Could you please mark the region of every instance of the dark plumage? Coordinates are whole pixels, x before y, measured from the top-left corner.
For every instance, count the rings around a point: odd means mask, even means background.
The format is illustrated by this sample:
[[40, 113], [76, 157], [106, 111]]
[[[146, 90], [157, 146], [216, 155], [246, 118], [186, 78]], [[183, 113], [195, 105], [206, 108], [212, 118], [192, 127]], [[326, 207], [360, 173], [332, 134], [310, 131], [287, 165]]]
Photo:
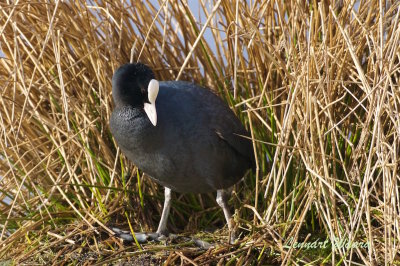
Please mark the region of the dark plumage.
[[[115, 107], [110, 120], [111, 131], [117, 143], [126, 156], [137, 166], [157, 182], [167, 188], [180, 192], [206, 193], [229, 188], [241, 179], [249, 168], [254, 168], [254, 158], [251, 141], [243, 136], [250, 136], [238, 119], [226, 104], [217, 96], [210, 91], [192, 83], [180, 81], [159, 81], [159, 94], [155, 92], [155, 110], [146, 113], [145, 109], [150, 107], [153, 101], [149, 95], [150, 87], [155, 88], [156, 81], [149, 85], [154, 76], [150, 68], [142, 64], [124, 64], [115, 73], [113, 77], [113, 95]], [[158, 232], [164, 233], [166, 227], [160, 229], [162, 220]], [[226, 206], [224, 193], [220, 198]], [[169, 206], [167, 208], [165, 215], [168, 216]]]

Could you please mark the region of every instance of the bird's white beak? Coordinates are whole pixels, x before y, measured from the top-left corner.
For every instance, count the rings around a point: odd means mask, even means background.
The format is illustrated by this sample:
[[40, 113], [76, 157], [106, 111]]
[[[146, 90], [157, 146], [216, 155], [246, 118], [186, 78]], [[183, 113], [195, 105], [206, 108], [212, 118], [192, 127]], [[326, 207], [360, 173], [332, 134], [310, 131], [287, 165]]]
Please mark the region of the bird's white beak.
[[144, 110], [146, 113], [151, 123], [155, 126], [156, 126], [157, 122], [157, 115], [155, 102], [159, 91], [159, 84], [157, 80], [153, 79], [149, 82], [148, 89], [148, 98], [150, 103], [144, 103]]

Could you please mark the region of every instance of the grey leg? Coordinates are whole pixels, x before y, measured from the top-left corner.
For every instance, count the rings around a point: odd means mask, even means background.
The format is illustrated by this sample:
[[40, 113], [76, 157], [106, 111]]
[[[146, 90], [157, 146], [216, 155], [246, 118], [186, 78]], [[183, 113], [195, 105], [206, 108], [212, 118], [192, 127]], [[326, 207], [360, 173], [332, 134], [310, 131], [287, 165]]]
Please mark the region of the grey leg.
[[167, 224], [168, 216], [170, 211], [171, 203], [171, 189], [165, 187], [165, 196], [163, 209], [161, 217], [157, 231], [158, 234], [167, 236], [166, 235], [168, 234], [167, 229]]
[[235, 239], [234, 224], [231, 213], [230, 213], [227, 201], [230, 195], [230, 191], [229, 191], [222, 189], [221, 190], [217, 190], [217, 195], [216, 200], [219, 206], [223, 209], [224, 215], [228, 225], [228, 227], [230, 234], [230, 242], [231, 244], [234, 243]]
[[[169, 213], [171, 205], [171, 189], [165, 187], [165, 197], [163, 209], [159, 225], [156, 233], [149, 233], [139, 232], [135, 233], [136, 240], [140, 243], [145, 243], [150, 240], [158, 241], [163, 239], [163, 237], [169, 235], [166, 227]], [[134, 240], [133, 236], [132, 236], [130, 231], [125, 231], [118, 228], [113, 227], [112, 230], [115, 234], [115, 235], [128, 242], [133, 242]]]

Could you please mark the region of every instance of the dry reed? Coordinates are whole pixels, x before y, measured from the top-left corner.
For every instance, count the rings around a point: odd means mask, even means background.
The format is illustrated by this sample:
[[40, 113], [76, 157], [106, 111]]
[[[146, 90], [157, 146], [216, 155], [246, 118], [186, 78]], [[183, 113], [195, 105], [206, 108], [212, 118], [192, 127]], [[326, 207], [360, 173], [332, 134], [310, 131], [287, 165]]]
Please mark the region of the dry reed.
[[[352, 1], [348, 0], [326, 1], [198, 1], [200, 17], [186, 1], [141, 2], [137, 1], [79, 1], [2, 1], [0, 8], [0, 264], [95, 264], [118, 263], [207, 265], [278, 264], [391, 265], [400, 263], [400, 151], [400, 50], [399, 1]], [[141, 61], [152, 67], [160, 80], [178, 79], [195, 81], [216, 91], [231, 105], [252, 133], [259, 171], [238, 184], [231, 204], [237, 208], [236, 218], [242, 233], [240, 241], [234, 246], [226, 245], [227, 229], [199, 235], [217, 245], [214, 249], [203, 252], [190, 243], [123, 245], [110, 233], [109, 224], [127, 224], [129, 220], [135, 230], [154, 230], [161, 210], [162, 190], [139, 172], [121, 155], [110, 134], [108, 122], [112, 106], [110, 81], [114, 70], [127, 61]], [[176, 232], [182, 230], [194, 234], [198, 230], [221, 227], [224, 220], [211, 195], [184, 195], [174, 202], [169, 228]]]

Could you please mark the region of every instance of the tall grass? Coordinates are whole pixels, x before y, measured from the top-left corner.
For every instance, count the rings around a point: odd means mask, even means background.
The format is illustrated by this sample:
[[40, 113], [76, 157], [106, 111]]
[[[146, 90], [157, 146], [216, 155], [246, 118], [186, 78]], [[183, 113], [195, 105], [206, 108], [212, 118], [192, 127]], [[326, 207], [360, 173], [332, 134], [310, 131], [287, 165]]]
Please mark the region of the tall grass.
[[[0, 262], [11, 264], [29, 263], [78, 264], [113, 263], [120, 260], [144, 263], [187, 264], [282, 264], [385, 265], [400, 264], [400, 155], [400, 50], [399, 1], [391, 1], [198, 1], [198, 12], [185, 1], [133, 2], [93, 1], [42, 2], [8, 1], [0, 4], [0, 217]], [[117, 148], [108, 128], [108, 120], [112, 109], [111, 78], [117, 66], [130, 61], [142, 61], [153, 68], [159, 81], [177, 79], [194, 81], [212, 89], [228, 102], [252, 134], [259, 171], [247, 177], [237, 185], [231, 204], [237, 209], [235, 217], [241, 233], [241, 240], [234, 246], [227, 245], [227, 229], [212, 231], [224, 225], [224, 218], [211, 195], [176, 195], [168, 225], [172, 231], [193, 234], [200, 230], [210, 230], [199, 236], [218, 245], [213, 250], [201, 251], [189, 243], [123, 245], [111, 234], [110, 225], [127, 225], [129, 220], [135, 230], [155, 230], [160, 215], [163, 196], [162, 190], [133, 166]], [[313, 242], [321, 245], [306, 247]]]

